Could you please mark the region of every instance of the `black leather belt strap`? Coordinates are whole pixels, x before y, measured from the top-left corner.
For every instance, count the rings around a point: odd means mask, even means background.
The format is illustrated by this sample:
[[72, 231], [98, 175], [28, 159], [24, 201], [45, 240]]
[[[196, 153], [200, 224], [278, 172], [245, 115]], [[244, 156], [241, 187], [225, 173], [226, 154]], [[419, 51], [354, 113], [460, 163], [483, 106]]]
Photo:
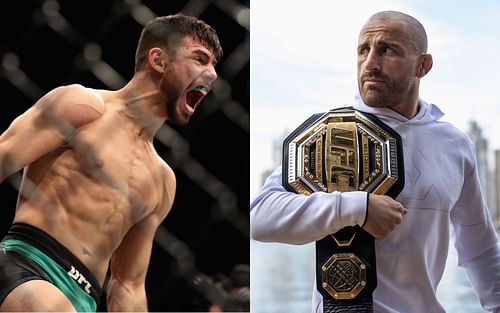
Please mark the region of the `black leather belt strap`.
[[[349, 312], [366, 313], [373, 312], [373, 301], [372, 294], [377, 285], [375, 248], [374, 245], [374, 238], [358, 226], [344, 228], [335, 234], [336, 238], [345, 238], [347, 241], [354, 233], [356, 234], [350, 246], [340, 247], [331, 235], [330, 235], [316, 242], [316, 272], [317, 290], [323, 295], [323, 313]], [[354, 254], [366, 267], [366, 284], [359, 294], [352, 299], [335, 299], [322, 285], [322, 276], [324, 272], [322, 268], [332, 255], [341, 253]], [[351, 289], [354, 284], [360, 284], [359, 277], [355, 271], [350, 267], [358, 265], [352, 263], [351, 260], [346, 261], [342, 261], [344, 266], [335, 264], [333, 269], [328, 272], [328, 279], [330, 283], [340, 288]]]

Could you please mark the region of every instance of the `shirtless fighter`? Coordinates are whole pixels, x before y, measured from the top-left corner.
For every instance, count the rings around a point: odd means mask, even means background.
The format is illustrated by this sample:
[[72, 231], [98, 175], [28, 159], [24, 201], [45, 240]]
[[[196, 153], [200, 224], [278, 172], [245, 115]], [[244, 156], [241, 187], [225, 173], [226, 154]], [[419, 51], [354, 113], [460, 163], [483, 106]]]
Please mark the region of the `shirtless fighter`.
[[96, 90], [77, 85], [62, 86], [51, 91], [37, 101], [34, 106], [18, 117], [0, 137], [0, 181], [23, 168], [24, 172], [13, 225], [0, 245], [0, 311], [95, 311], [109, 265], [110, 277], [107, 287], [107, 305], [109, 311], [147, 311], [145, 280], [156, 229], [167, 215], [173, 203], [176, 185], [174, 172], [157, 154], [153, 146], [154, 135], [166, 120], [185, 126], [217, 76], [214, 67], [223, 54], [216, 32], [207, 24], [195, 18], [178, 14], [156, 18], [146, 25], [139, 40], [135, 61], [135, 74], [127, 85], [116, 91]]

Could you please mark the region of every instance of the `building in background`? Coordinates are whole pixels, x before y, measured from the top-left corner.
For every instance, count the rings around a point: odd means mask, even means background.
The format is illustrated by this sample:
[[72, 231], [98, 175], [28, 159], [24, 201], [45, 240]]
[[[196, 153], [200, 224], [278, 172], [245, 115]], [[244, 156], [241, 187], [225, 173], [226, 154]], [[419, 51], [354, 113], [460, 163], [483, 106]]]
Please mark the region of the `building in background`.
[[283, 143], [284, 139], [288, 136], [289, 132], [288, 130], [284, 130], [282, 134], [278, 137], [273, 140], [272, 145], [271, 157], [271, 161], [267, 170], [264, 171], [261, 175], [261, 182], [260, 180], [261, 185], [263, 185], [267, 177], [272, 174], [277, 167], [282, 163], [282, 159]]
[[495, 160], [495, 167], [493, 171], [494, 175], [494, 183], [495, 188], [494, 190], [496, 209], [493, 215], [492, 215], [496, 223], [497, 228], [500, 232], [500, 150], [495, 150], [494, 154]]
[[467, 134], [474, 144], [477, 162], [477, 168], [479, 175], [481, 184], [491, 215], [497, 226], [497, 228], [500, 227], [500, 215], [499, 211], [500, 207], [500, 193], [498, 192], [500, 189], [500, 151], [496, 150], [494, 153], [494, 159], [493, 166], [490, 167], [490, 152], [488, 146], [488, 140], [483, 135], [482, 129], [476, 121], [471, 121], [469, 125], [469, 129], [467, 130]]

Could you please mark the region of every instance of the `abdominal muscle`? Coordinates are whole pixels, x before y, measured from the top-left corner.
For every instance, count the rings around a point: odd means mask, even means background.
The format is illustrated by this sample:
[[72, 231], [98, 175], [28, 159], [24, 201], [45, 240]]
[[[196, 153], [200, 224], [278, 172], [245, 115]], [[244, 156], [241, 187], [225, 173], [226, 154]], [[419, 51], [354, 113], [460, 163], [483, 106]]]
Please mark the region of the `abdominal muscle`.
[[121, 242], [128, 230], [135, 224], [153, 212], [158, 199], [151, 184], [155, 177], [142, 177], [138, 174], [134, 176], [134, 181], [141, 180], [147, 182], [142, 185], [129, 184], [129, 176], [133, 175], [132, 169], [116, 166], [94, 170], [83, 170], [73, 150], [63, 149], [41, 159], [26, 168], [21, 187], [21, 193], [16, 210], [14, 222], [21, 222], [33, 225], [45, 231], [67, 248], [89, 268], [102, 286], [111, 256]]

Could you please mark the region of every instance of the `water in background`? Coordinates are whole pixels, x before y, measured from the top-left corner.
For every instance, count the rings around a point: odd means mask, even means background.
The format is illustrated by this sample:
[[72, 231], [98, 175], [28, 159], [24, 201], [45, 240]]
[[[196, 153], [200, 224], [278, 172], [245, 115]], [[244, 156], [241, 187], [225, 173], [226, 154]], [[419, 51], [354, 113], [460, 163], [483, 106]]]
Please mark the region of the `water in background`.
[[[271, 243], [262, 243], [251, 240], [250, 248], [251, 252], [251, 313], [306, 313], [311, 312], [311, 301], [314, 278], [314, 244], [299, 246]], [[438, 289], [438, 296], [447, 313], [481, 313], [485, 312], [481, 307], [471, 287], [464, 270], [458, 267], [455, 248], [450, 244], [450, 251], [444, 275]]]

